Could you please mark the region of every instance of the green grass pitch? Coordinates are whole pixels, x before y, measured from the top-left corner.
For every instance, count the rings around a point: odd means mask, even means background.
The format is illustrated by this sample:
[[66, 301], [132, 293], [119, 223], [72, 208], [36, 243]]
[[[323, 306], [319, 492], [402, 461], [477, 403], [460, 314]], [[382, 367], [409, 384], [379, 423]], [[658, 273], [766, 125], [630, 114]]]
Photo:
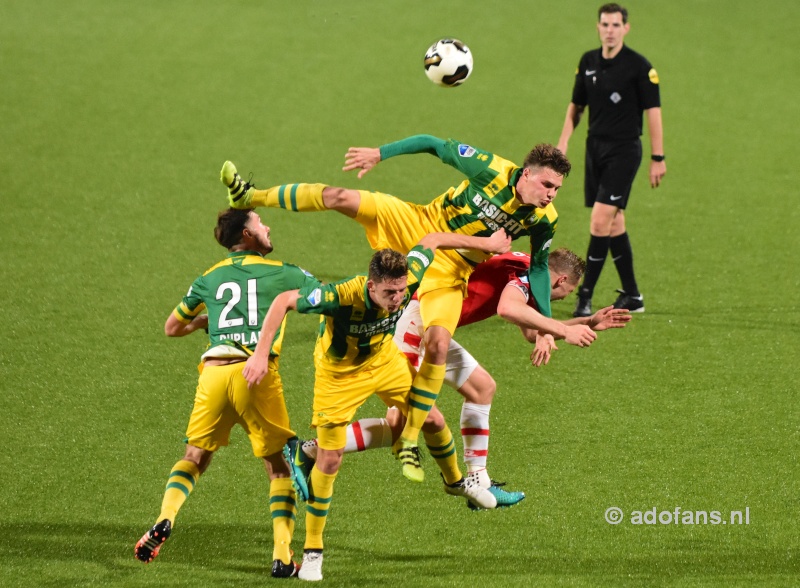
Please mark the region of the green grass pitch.
[[[169, 340], [162, 324], [195, 277], [225, 254], [211, 236], [216, 212], [224, 206], [218, 168], [229, 158], [261, 186], [294, 181], [312, 181], [384, 191], [424, 203], [462, 178], [425, 154], [384, 163], [360, 181], [340, 170], [348, 146], [374, 146], [421, 132], [459, 139], [520, 162], [533, 143], [558, 140], [579, 56], [598, 43], [593, 27], [598, 2], [455, 2], [99, 1], [6, 0], [0, 7], [2, 82], [0, 89], [0, 282], [5, 293], [0, 322], [0, 586], [269, 586], [271, 535], [265, 476], [240, 430], [213, 464], [181, 511], [173, 535], [156, 562], [146, 567], [133, 559], [133, 545], [156, 517], [168, 472], [183, 450], [182, 440], [193, 397], [202, 337]], [[623, 331], [604, 333], [588, 351], [562, 345], [547, 368], [530, 368], [527, 344], [499, 318], [466, 328], [457, 337], [496, 377], [499, 392], [492, 413], [491, 472], [528, 496], [513, 510], [475, 513], [441, 491], [431, 458], [425, 485], [407, 484], [387, 452], [347, 456], [340, 474], [326, 534], [325, 586], [787, 586], [799, 584], [800, 344], [797, 63], [800, 4], [787, 0], [752, 2], [631, 1], [628, 44], [652, 60], [661, 78], [668, 174], [662, 188], [651, 190], [640, 170], [627, 216], [647, 311]], [[276, 245], [275, 257], [299, 264], [329, 281], [362, 272], [371, 254], [360, 227], [345, 217], [264, 212]], [[300, 435], [309, 435], [314, 319], [292, 316], [281, 363], [291, 417]], [[555, 244], [586, 253], [589, 214], [582, 206], [584, 122], [569, 145], [575, 168], [556, 201], [561, 218]], [[472, 48], [476, 68], [465, 85], [455, 89], [436, 88], [422, 73], [425, 48], [442, 36], [459, 37]], [[675, 511], [749, 510], [749, 525], [633, 525], [632, 511]], [[617, 276], [609, 264], [596, 291], [596, 304], [613, 302]], [[439, 402], [455, 430], [461, 402], [446, 389]], [[606, 524], [603, 513], [614, 505], [626, 514], [621, 525]], [[556, 318], [569, 317], [575, 298], [553, 305]], [[304, 523], [300, 513], [294, 551], [301, 552]], [[361, 416], [381, 415], [379, 402], [369, 402]]]

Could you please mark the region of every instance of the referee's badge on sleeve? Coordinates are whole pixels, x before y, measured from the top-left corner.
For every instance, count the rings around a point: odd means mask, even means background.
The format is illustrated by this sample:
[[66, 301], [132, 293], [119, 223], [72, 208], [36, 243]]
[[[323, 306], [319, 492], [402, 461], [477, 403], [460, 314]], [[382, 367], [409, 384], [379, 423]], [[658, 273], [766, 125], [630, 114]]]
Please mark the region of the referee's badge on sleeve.
[[650, 80], [653, 84], [659, 84], [659, 80], [658, 75], [655, 69], [651, 68], [648, 73], [648, 76]]

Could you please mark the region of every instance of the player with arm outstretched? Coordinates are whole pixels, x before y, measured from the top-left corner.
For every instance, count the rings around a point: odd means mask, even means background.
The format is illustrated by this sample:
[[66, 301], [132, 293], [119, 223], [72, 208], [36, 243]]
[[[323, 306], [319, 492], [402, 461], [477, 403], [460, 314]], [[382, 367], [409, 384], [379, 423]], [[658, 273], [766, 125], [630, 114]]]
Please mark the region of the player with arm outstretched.
[[[345, 171], [358, 169], [360, 177], [384, 159], [403, 154], [430, 153], [462, 172], [467, 178], [457, 187], [449, 189], [427, 205], [412, 204], [386, 194], [332, 187], [319, 184], [287, 184], [260, 191], [241, 179], [232, 163], [226, 162], [220, 174], [233, 206], [267, 206], [302, 212], [334, 210], [355, 219], [364, 227], [371, 246], [375, 249], [387, 247], [403, 251], [410, 249], [424, 235], [431, 232], [447, 232], [485, 237], [502, 228], [512, 239], [526, 236], [530, 239], [532, 260], [528, 276], [532, 292], [544, 317], [550, 316], [547, 257], [557, 222], [557, 213], [552, 203], [571, 165], [560, 151], [551, 145], [538, 145], [529, 153], [521, 167], [495, 154], [452, 140], [444, 140], [428, 135], [418, 135], [377, 148], [351, 148], [346, 157]], [[459, 319], [462, 300], [466, 293], [467, 280], [474, 267], [490, 256], [472, 248], [460, 248], [455, 251], [439, 251], [418, 292], [427, 353], [414, 380], [411, 396], [411, 411], [400, 441], [406, 447], [415, 449], [420, 428], [437, 397], [444, 379], [447, 349]], [[586, 327], [573, 331], [567, 343], [587, 347], [596, 335]], [[418, 463], [405, 462], [402, 473], [410, 480], [422, 482], [424, 475]]]
[[[333, 485], [341, 463], [346, 440], [346, 428], [358, 409], [371, 395], [376, 394], [389, 406], [395, 406], [407, 414], [414, 371], [393, 340], [395, 325], [433, 261], [436, 249], [442, 247], [469, 247], [492, 252], [504, 252], [510, 248], [510, 239], [500, 230], [491, 237], [484, 238], [446, 233], [435, 233], [423, 237], [407, 256], [391, 249], [381, 249], [372, 257], [369, 273], [324, 286], [311, 287], [282, 294], [275, 300], [265, 320], [259, 344], [244, 370], [244, 377], [254, 386], [266, 375], [267, 342], [273, 336], [289, 310], [321, 315], [321, 325], [314, 352], [315, 378], [312, 425], [316, 427], [319, 440], [319, 453], [309, 477], [304, 556], [299, 578], [309, 580], [322, 580], [323, 532], [333, 494]], [[491, 493], [464, 478], [460, 471], [451, 432], [442, 419], [438, 430], [422, 430], [428, 445], [441, 449], [433, 456], [441, 469], [447, 493], [466, 497], [480, 507], [493, 508], [497, 503]], [[407, 459], [408, 448], [398, 448], [396, 453], [401, 460]]]

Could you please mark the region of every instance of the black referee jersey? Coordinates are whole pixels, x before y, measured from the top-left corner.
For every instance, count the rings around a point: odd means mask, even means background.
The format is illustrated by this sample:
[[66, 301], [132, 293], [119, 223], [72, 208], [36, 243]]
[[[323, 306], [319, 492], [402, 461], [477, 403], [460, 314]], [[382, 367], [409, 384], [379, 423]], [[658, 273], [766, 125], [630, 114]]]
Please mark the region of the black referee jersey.
[[657, 73], [645, 57], [623, 45], [621, 51], [612, 59], [604, 59], [600, 48], [585, 53], [580, 60], [573, 90], [572, 101], [576, 106], [589, 106], [589, 121], [588, 136], [608, 140], [626, 140], [637, 139], [642, 133], [642, 114], [644, 110], [661, 106]]

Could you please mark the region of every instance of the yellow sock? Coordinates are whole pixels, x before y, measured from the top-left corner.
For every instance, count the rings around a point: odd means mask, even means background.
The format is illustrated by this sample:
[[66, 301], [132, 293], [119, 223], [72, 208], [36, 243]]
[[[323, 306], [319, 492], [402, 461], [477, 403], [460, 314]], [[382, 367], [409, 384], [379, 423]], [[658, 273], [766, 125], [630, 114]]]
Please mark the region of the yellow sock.
[[458, 458], [452, 434], [448, 426], [446, 425], [442, 431], [435, 433], [424, 433], [426, 443], [431, 455], [435, 460], [441, 471], [447, 484], [452, 484], [459, 481], [463, 477], [458, 464]]
[[270, 495], [269, 506], [273, 524], [274, 547], [273, 552], [273, 561], [279, 559], [285, 564], [289, 564], [291, 557], [291, 542], [294, 530], [296, 517], [296, 496], [292, 484], [291, 478], [276, 478], [270, 482]]
[[434, 405], [443, 384], [446, 366], [430, 364], [424, 360], [412, 383], [409, 399], [409, 407], [407, 422], [401, 435], [403, 439], [416, 443], [419, 435], [420, 430], [431, 409]]
[[323, 184], [311, 184], [302, 183], [298, 184], [288, 184], [277, 186], [264, 190], [255, 189], [250, 206], [255, 207], [261, 206], [279, 208], [300, 212], [306, 212], [326, 210], [321, 193], [327, 186]]
[[197, 481], [200, 475], [200, 471], [195, 463], [185, 460], [180, 460], [175, 465], [170, 473], [161, 507], [161, 512], [156, 522], [167, 519], [173, 524], [177, 513], [194, 488]]
[[333, 485], [337, 474], [324, 474], [314, 465], [310, 477], [313, 495], [306, 504], [306, 530], [305, 549], [323, 549], [323, 541], [322, 537], [333, 493]]

